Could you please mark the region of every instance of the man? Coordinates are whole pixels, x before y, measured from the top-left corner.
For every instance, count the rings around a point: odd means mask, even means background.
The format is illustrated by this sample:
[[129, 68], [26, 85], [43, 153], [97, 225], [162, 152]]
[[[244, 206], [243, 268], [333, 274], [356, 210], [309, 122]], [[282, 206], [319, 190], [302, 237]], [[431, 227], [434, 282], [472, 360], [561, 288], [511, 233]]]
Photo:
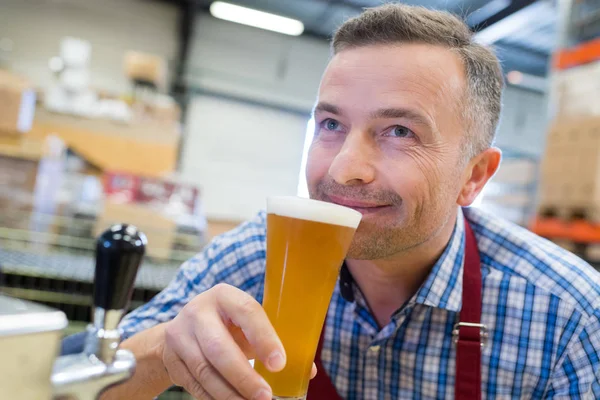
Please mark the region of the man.
[[[328, 310], [320, 364], [341, 398], [349, 399], [452, 398], [455, 393], [457, 345], [453, 342], [453, 330], [462, 310], [473, 305], [462, 303], [463, 289], [474, 283], [463, 279], [463, 259], [473, 230], [477, 273], [476, 286], [481, 288], [481, 321], [489, 335], [481, 350], [480, 389], [482, 398], [600, 398], [600, 286], [597, 272], [578, 258], [525, 230], [474, 209], [467, 209], [500, 165], [500, 150], [491, 147], [500, 112], [502, 77], [498, 61], [491, 51], [475, 43], [466, 25], [450, 14], [402, 5], [388, 5], [370, 9], [342, 25], [333, 38], [333, 56], [322, 79], [315, 111], [315, 137], [310, 150], [306, 172], [311, 197], [351, 207], [364, 213]], [[265, 215], [261, 212], [255, 219], [215, 239], [203, 252], [182, 266], [173, 282], [149, 303], [130, 314], [121, 325], [127, 338], [122, 347], [131, 349], [139, 361], [134, 379], [106, 394], [106, 398], [149, 398], [173, 384], [183, 386], [198, 399], [271, 399], [271, 389], [249, 365], [246, 359], [257, 357], [275, 372], [285, 365], [285, 352], [261, 307], [265, 260]]]

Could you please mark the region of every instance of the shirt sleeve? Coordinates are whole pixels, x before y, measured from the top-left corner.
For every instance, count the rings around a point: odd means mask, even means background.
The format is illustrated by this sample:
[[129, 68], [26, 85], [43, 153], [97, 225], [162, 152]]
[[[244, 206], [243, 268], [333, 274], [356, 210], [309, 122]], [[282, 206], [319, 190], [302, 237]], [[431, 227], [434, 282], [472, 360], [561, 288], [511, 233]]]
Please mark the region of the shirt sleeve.
[[185, 305], [197, 295], [209, 289], [219, 283], [226, 283], [237, 287], [249, 293], [259, 301], [261, 301], [264, 276], [265, 254], [265, 218], [264, 213], [260, 213], [256, 218], [243, 224], [231, 231], [215, 238], [203, 251], [182, 265], [169, 285], [147, 303], [131, 312], [121, 321], [120, 326], [124, 339], [128, 338], [141, 331], [173, 319]]
[[596, 310], [594, 314], [589, 318], [586, 325], [582, 330], [580, 334], [570, 345], [565, 356], [555, 370], [551, 378], [545, 399], [600, 399], [600, 310]]

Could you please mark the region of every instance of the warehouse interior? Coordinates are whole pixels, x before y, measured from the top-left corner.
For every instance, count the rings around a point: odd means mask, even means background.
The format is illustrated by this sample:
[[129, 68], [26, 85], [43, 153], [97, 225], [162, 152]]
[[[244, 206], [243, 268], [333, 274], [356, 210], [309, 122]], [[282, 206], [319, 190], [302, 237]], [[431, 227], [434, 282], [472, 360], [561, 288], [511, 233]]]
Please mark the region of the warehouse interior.
[[[134, 285], [131, 307], [141, 305], [161, 291], [174, 277], [180, 265], [200, 251], [211, 239], [254, 217], [264, 207], [267, 195], [308, 195], [304, 175], [306, 153], [314, 131], [311, 115], [321, 77], [329, 60], [331, 35], [342, 22], [384, 2], [380, 0], [231, 0], [234, 5], [295, 20], [281, 31], [229, 21], [221, 13], [231, 3], [206, 0], [0, 0], [0, 293], [61, 309], [70, 321], [65, 334], [82, 331], [91, 319], [96, 238], [112, 224], [125, 222], [135, 225], [148, 236], [147, 254]], [[473, 205], [509, 220], [554, 241], [596, 265], [600, 262], [600, 100], [596, 94], [600, 79], [600, 6], [596, 1], [528, 0], [407, 0], [402, 3], [450, 11], [463, 17], [479, 42], [492, 46], [500, 59], [506, 84], [501, 117], [495, 144], [503, 152], [501, 168]], [[191, 399], [182, 389], [173, 388], [160, 399]]]

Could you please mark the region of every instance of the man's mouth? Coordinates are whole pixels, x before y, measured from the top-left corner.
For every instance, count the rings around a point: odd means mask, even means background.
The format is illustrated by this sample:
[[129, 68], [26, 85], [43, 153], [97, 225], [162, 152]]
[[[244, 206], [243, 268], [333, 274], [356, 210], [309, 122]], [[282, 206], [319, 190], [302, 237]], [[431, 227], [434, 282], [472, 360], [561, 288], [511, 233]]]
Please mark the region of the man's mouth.
[[364, 215], [375, 213], [387, 209], [392, 206], [389, 204], [383, 204], [372, 202], [349, 198], [335, 196], [333, 195], [326, 195], [327, 199], [332, 203], [351, 208], [359, 212]]

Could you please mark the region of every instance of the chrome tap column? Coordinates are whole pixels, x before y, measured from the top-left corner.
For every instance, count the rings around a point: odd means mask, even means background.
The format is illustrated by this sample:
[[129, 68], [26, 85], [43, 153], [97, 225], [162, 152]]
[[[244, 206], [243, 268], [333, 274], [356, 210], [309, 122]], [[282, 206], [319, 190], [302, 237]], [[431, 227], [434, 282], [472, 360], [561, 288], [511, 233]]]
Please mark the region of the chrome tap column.
[[135, 368], [135, 358], [131, 352], [117, 349], [122, 339], [117, 327], [129, 305], [134, 286], [134, 282], [145, 251], [146, 236], [131, 225], [115, 225], [98, 238], [96, 246], [96, 262], [94, 284], [94, 299], [93, 322], [88, 327], [84, 353], [60, 357], [55, 363], [52, 378], [52, 384], [54, 388], [54, 397], [59, 399], [63, 398], [85, 400], [96, 399], [102, 391], [131, 377]]

